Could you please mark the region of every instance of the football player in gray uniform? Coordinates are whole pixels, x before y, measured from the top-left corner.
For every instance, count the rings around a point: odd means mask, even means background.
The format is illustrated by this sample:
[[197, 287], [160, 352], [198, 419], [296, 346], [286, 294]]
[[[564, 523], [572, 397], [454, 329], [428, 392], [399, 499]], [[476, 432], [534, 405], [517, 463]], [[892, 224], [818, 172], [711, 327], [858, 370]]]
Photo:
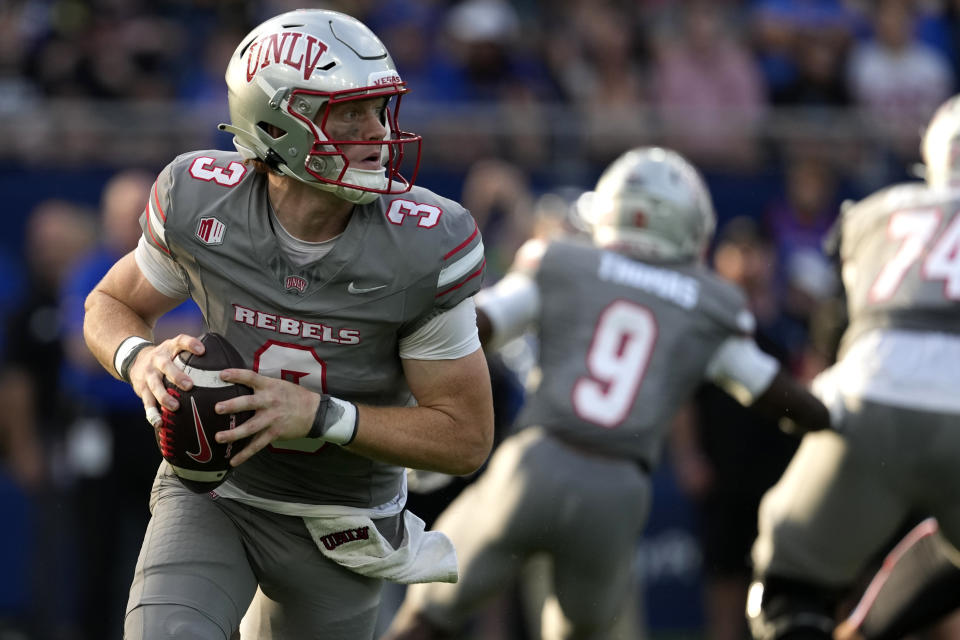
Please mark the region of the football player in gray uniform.
[[697, 170], [679, 154], [663, 148], [646, 147], [629, 150], [606, 169], [588, 200], [593, 239], [531, 240], [519, 250], [509, 274], [478, 296], [478, 319], [483, 343], [492, 348], [534, 327], [539, 339], [539, 384], [528, 397], [518, 419], [518, 430], [497, 448], [486, 471], [451, 504], [434, 526], [454, 539], [463, 570], [458, 584], [411, 586], [387, 636], [392, 639], [455, 637], [471, 613], [512, 579], [531, 555], [545, 553], [552, 559], [554, 596], [564, 620], [549, 626], [567, 638], [607, 638], [632, 589], [635, 549], [651, 503], [650, 471], [657, 465], [672, 417], [704, 379], [717, 381], [742, 401], [779, 418], [788, 414], [797, 428], [814, 430], [830, 427], [828, 409], [781, 371], [777, 361], [760, 350], [750, 335], [755, 323], [740, 289], [709, 271], [702, 259], [714, 231], [715, 217], [710, 196]]
[[229, 479], [208, 495], [186, 491], [165, 462], [160, 466], [150, 500], [152, 515], [132, 583], [125, 622], [127, 640], [169, 638], [226, 639], [240, 631], [245, 638], [313, 638], [354, 640], [373, 636], [383, 580], [406, 582], [457, 579], [456, 557], [449, 540], [406, 511], [405, 466], [464, 475], [477, 469], [490, 453], [493, 421], [489, 376], [477, 334], [473, 295], [479, 288], [485, 266], [483, 244], [472, 216], [460, 205], [413, 184], [399, 172], [403, 157], [419, 162], [420, 137], [399, 129], [396, 112], [406, 87], [381, 41], [360, 21], [330, 10], [297, 10], [266, 20], [240, 42], [226, 70], [231, 123], [220, 127], [234, 134], [237, 152], [210, 150], [181, 154], [160, 173], [141, 221], [143, 234], [137, 249], [118, 261], [88, 297], [84, 331], [89, 347], [105, 368], [131, 384], [153, 423], [160, 407], [174, 411], [178, 401], [164, 389], [164, 376], [186, 390], [192, 380], [172, 362], [179, 351], [201, 352], [197, 336], [183, 335], [153, 345], [150, 330], [157, 318], [189, 296], [197, 302], [209, 331], [220, 333], [241, 352], [249, 368], [223, 370], [222, 381], [250, 386], [254, 393], [220, 403], [218, 413], [256, 412], [250, 420], [216, 436], [222, 442], [253, 438], [231, 460], [234, 467]]
[[955, 547], [960, 540], [960, 469], [955, 456], [960, 447], [960, 399], [955, 388], [960, 369], [960, 160], [960, 99], [954, 97], [939, 108], [924, 134], [921, 148], [926, 167], [926, 181], [892, 185], [843, 210], [833, 234], [846, 293], [849, 322], [840, 346], [837, 363], [815, 379], [812, 387], [830, 409], [844, 436], [828, 431], [807, 435], [778, 483], [766, 493], [759, 511], [759, 534], [752, 551], [756, 577], [748, 598], [747, 613], [755, 639], [826, 638], [833, 632], [836, 602], [893, 536], [917, 514], [936, 516], [944, 542]]

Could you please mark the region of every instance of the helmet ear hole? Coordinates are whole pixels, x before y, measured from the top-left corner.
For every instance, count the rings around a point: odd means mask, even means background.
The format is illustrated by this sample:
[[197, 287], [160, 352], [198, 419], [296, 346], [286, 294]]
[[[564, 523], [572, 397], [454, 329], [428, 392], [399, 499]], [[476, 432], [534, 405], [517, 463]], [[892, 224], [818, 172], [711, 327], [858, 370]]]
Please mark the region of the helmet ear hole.
[[257, 127], [275, 140], [287, 134], [287, 132], [283, 129], [277, 126], [263, 121], [257, 122]]

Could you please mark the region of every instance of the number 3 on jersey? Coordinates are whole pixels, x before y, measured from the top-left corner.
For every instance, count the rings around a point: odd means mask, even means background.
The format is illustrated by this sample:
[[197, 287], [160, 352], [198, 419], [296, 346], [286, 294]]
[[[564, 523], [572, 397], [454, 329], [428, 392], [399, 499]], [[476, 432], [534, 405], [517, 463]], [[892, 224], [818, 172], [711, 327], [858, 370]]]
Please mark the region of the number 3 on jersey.
[[[264, 344], [254, 355], [253, 370], [263, 375], [278, 378], [302, 385], [318, 393], [326, 392], [326, 365], [313, 350], [306, 346], [270, 341]], [[275, 451], [284, 452], [315, 453], [325, 446], [324, 442], [309, 438], [276, 441], [268, 446]]]
[[586, 360], [588, 375], [578, 379], [573, 389], [572, 400], [574, 410], [581, 419], [606, 428], [615, 428], [627, 418], [638, 393], [652, 353], [657, 336], [657, 326], [653, 314], [643, 306], [624, 300], [617, 300], [603, 310], [596, 326]]

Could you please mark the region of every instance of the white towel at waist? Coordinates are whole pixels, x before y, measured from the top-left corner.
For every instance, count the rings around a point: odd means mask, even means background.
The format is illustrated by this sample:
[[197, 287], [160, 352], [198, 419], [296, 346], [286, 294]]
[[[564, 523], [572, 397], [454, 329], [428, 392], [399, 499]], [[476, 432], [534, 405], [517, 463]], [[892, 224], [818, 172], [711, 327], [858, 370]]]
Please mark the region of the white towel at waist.
[[382, 536], [370, 518], [364, 515], [355, 515], [308, 517], [303, 518], [307, 528], [321, 552], [330, 559], [358, 574], [405, 584], [425, 582], [456, 582], [458, 578], [456, 553], [451, 541], [444, 534], [434, 531], [425, 531], [425, 522], [409, 511], [404, 511], [403, 517], [404, 533], [400, 546], [396, 549]]

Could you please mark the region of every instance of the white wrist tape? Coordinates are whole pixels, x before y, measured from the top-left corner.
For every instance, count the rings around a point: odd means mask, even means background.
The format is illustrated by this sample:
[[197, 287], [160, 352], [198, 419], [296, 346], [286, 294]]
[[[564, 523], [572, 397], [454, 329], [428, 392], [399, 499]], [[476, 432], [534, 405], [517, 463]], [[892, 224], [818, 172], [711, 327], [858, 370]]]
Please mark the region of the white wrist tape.
[[312, 438], [317, 438], [343, 446], [351, 443], [357, 432], [358, 415], [356, 407], [353, 403], [336, 398], [327, 394], [322, 394], [312, 425], [307, 437]]
[[[330, 399], [331, 404], [335, 404], [342, 409], [341, 416], [327, 428], [325, 432], [324, 437], [327, 441], [342, 445], [349, 444], [355, 438], [357, 427], [357, 411], [356, 407], [353, 403], [331, 396]], [[328, 416], [332, 413], [328, 411]]]
[[[126, 362], [129, 357], [141, 349], [152, 344], [150, 341], [138, 336], [130, 336], [121, 342], [116, 351], [114, 357], [114, 366], [117, 373], [123, 380], [127, 380], [129, 366]], [[127, 365], [125, 370], [124, 364]]]

